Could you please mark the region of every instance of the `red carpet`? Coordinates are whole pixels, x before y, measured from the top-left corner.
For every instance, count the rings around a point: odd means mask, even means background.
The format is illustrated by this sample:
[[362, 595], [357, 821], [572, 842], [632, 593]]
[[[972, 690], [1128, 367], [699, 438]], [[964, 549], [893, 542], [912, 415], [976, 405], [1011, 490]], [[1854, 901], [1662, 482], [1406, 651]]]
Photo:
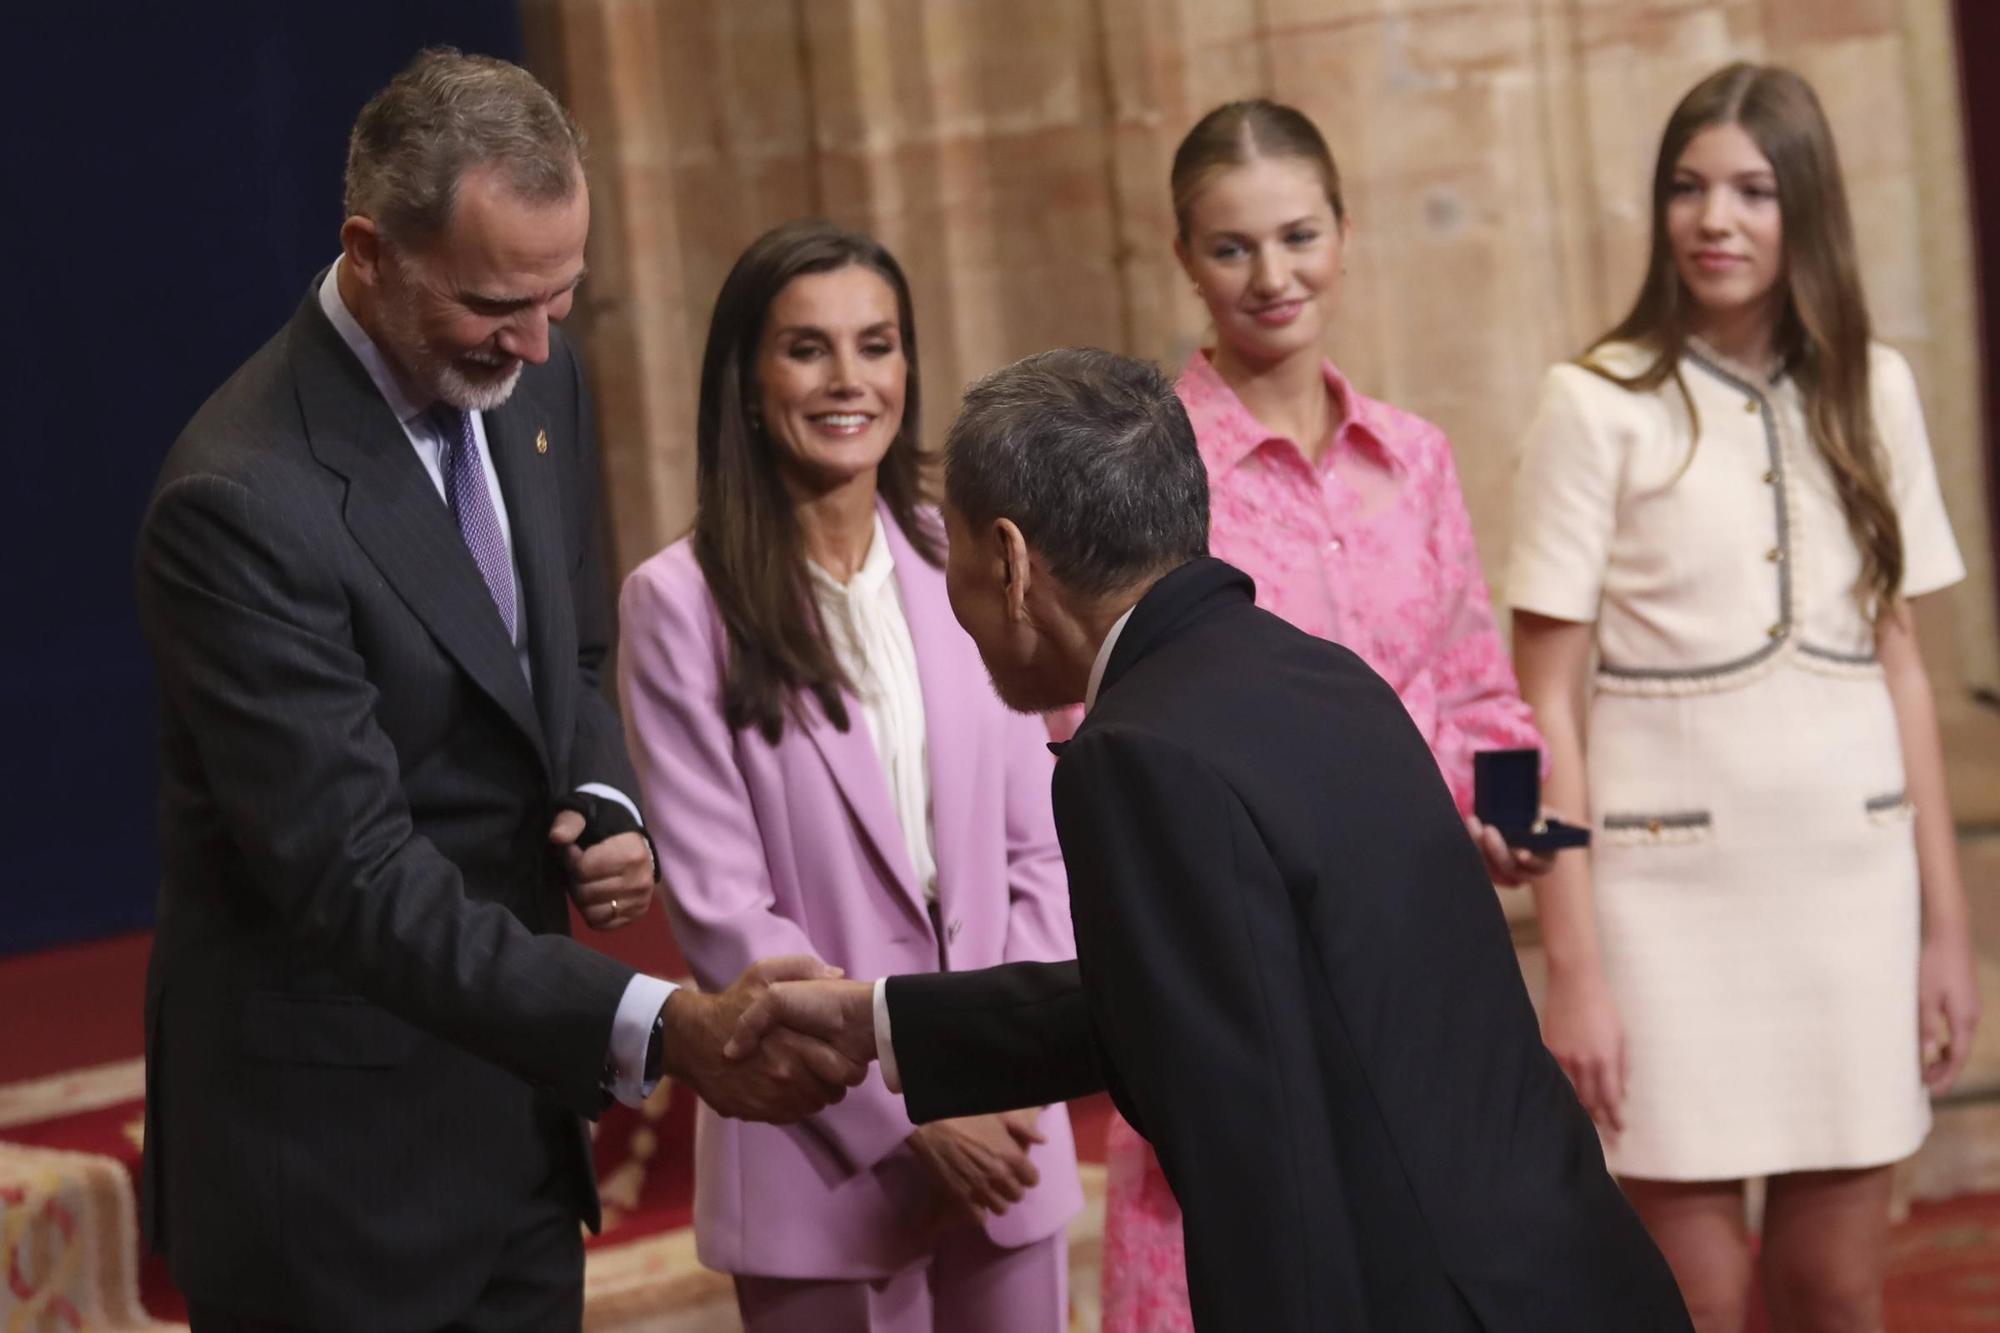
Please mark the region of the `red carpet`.
[[[0, 1044], [0, 1144], [94, 1154], [137, 1172], [142, 1105], [137, 1067], [147, 937], [133, 936], [0, 961], [0, 1014], [10, 1015], [6, 1041]], [[2000, 1329], [2000, 1195], [1980, 1195], [1916, 1207], [1895, 1233], [1887, 1293], [1889, 1333], [1942, 1333]], [[595, 1159], [606, 1209], [606, 1232], [589, 1243], [597, 1251], [686, 1226], [690, 1220], [693, 1098], [665, 1086], [645, 1108], [614, 1107], [599, 1123]], [[137, 1282], [146, 1311], [158, 1318], [183, 1318], [181, 1303], [157, 1260], [144, 1261]], [[653, 938], [629, 931], [617, 951], [636, 965], [674, 976], [681, 970], [660, 929]], [[1072, 1108], [1080, 1154], [1087, 1161], [1101, 1161], [1108, 1104], [1095, 1097]], [[16, 1254], [1, 1255], [0, 1328], [34, 1289]], [[24, 1327], [62, 1329], [88, 1327], [90, 1320], [66, 1318], [58, 1302]], [[0, 1178], [0, 1217], [32, 1202]], [[73, 1071], [77, 1077], [39, 1086], [33, 1099], [21, 1095], [21, 1083]]]
[[[10, 1022], [7, 1040], [0, 1047], [0, 1144], [92, 1154], [122, 1163], [136, 1185], [144, 1118], [140, 1070], [145, 962], [151, 938], [142, 934], [0, 960], [0, 1014], [40, 1016], [35, 1022]], [[618, 1246], [691, 1223], [693, 1097], [665, 1085], [644, 1108], [612, 1107], [598, 1123], [594, 1154], [605, 1210], [605, 1230], [587, 1243], [592, 1250]], [[684, 970], [655, 914], [612, 940], [610, 951], [656, 974], [680, 975]], [[138, 1292], [147, 1312], [161, 1319], [184, 1319], [184, 1307], [159, 1260], [147, 1255], [139, 1265]], [[1076, 1128], [1080, 1149], [1088, 1160], [1101, 1160], [1109, 1104], [1099, 1097], [1077, 1105]], [[0, 1327], [8, 1326], [9, 1301], [25, 1301], [34, 1285], [16, 1272], [9, 1286], [0, 1286]], [[24, 1083], [87, 1070], [85, 1077], [24, 1092]], [[88, 1326], [61, 1316], [58, 1304], [45, 1313], [50, 1329]], [[0, 1187], [0, 1215], [27, 1202]], [[605, 937], [578, 932], [596, 945]]]
[[0, 1015], [7, 1015], [6, 1036], [0, 1043], [0, 1085], [143, 1055], [144, 973], [151, 942], [150, 933], [138, 933], [80, 945], [64, 946], [30, 954], [0, 958]]
[[1911, 1218], [1894, 1232], [1887, 1290], [1887, 1328], [1898, 1333], [1954, 1333], [2000, 1329], [2000, 1195], [1983, 1194], [1913, 1207]]

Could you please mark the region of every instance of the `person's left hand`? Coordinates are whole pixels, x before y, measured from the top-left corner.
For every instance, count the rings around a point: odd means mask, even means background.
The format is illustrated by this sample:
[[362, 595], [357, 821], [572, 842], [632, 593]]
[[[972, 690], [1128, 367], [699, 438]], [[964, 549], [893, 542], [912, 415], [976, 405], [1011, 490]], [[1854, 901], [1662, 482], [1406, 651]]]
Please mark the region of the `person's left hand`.
[[1981, 1001], [1975, 959], [1968, 932], [1961, 928], [1928, 932], [1920, 957], [1919, 988], [1919, 1035], [1924, 1083], [1935, 1094], [1949, 1091], [1972, 1052], [1973, 1037], [1980, 1019]]
[[915, 1128], [908, 1140], [946, 1198], [958, 1207], [945, 1209], [947, 1217], [959, 1212], [974, 1218], [1003, 1213], [1039, 1183], [1039, 1170], [1029, 1158], [1027, 1146], [1012, 1124], [995, 1114], [938, 1120]]
[[1039, 1130], [1038, 1123], [1044, 1108], [1037, 1106], [1012, 1110], [999, 1113], [998, 1118], [1024, 1152], [1030, 1150], [1032, 1146], [1046, 1144], [1048, 1139], [1045, 1133]]
[[597, 930], [610, 930], [626, 925], [644, 915], [651, 904], [653, 893], [653, 867], [651, 853], [642, 834], [630, 831], [610, 836], [584, 850], [576, 845], [586, 826], [582, 815], [569, 809], [557, 812], [550, 829], [549, 842], [561, 848], [571, 896], [587, 923]]
[[1490, 876], [1496, 884], [1511, 888], [1547, 874], [1555, 864], [1554, 853], [1540, 853], [1510, 846], [1496, 827], [1485, 824], [1474, 815], [1466, 815], [1465, 822], [1467, 831], [1484, 856]]

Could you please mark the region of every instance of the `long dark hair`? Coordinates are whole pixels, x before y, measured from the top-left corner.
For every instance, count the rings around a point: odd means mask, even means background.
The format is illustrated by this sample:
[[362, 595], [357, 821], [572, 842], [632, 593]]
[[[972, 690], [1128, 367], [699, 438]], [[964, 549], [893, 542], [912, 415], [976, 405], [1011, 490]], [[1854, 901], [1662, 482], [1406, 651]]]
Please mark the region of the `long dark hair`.
[[[1667, 207], [1679, 161], [1691, 139], [1708, 128], [1729, 123], [1741, 127], [1771, 164], [1776, 180], [1784, 244], [1783, 307], [1774, 332], [1774, 346], [1801, 390], [1811, 438], [1826, 462], [1863, 566], [1855, 594], [1879, 614], [1891, 608], [1902, 583], [1904, 552], [1898, 517], [1888, 487], [1870, 392], [1870, 321], [1860, 280], [1849, 207], [1830, 126], [1809, 82], [1788, 69], [1739, 63], [1723, 68], [1696, 85], [1676, 107], [1663, 134], [1653, 180], [1652, 239], [1646, 277], [1630, 313], [1592, 346], [1580, 364], [1628, 388], [1651, 390], [1673, 379], [1693, 416], [1693, 404], [1678, 369], [1695, 315], [1667, 234]], [[1617, 375], [1600, 363], [1594, 353], [1611, 342], [1631, 342], [1653, 353], [1653, 361], [1634, 376]]]
[[810, 691], [830, 721], [843, 732], [850, 722], [841, 691], [849, 685], [826, 636], [810, 592], [801, 529], [772, 444], [759, 421], [756, 364], [768, 312], [783, 289], [797, 277], [861, 265], [881, 275], [895, 293], [907, 379], [901, 425], [879, 467], [876, 488], [914, 549], [932, 566], [942, 564], [938, 536], [919, 516], [922, 490], [917, 343], [909, 285], [895, 258], [873, 237], [820, 220], [790, 222], [761, 235], [740, 257], [721, 287], [711, 319], [701, 374], [696, 438], [697, 504], [692, 547], [726, 627], [730, 650], [723, 699], [726, 720], [734, 730], [754, 725], [773, 744], [780, 738], [788, 715], [798, 718], [801, 696]]

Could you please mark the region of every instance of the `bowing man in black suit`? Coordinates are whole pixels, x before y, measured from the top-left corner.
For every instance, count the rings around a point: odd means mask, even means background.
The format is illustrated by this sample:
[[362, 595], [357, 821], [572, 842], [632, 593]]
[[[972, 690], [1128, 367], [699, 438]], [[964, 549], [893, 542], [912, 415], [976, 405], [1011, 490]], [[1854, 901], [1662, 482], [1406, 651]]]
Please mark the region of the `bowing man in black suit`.
[[581, 1323], [579, 1218], [595, 1227], [599, 1211], [583, 1123], [611, 1093], [636, 1102], [665, 1069], [732, 1114], [794, 1118], [823, 1106], [864, 1070], [824, 1046], [794, 1043], [746, 1067], [722, 1062], [721, 1042], [768, 975], [821, 975], [810, 959], [755, 970], [719, 997], [674, 990], [568, 938], [567, 893], [598, 929], [633, 921], [650, 906], [654, 865], [630, 801], [635, 779], [598, 679], [609, 635], [596, 542], [593, 427], [579, 363], [556, 329], [581, 277], [589, 210], [576, 127], [544, 88], [505, 62], [426, 51], [363, 110], [351, 139], [341, 257], [313, 283], [296, 315], [207, 401], [168, 454], [139, 538], [136, 593], [162, 686], [160, 819], [165, 868], [148, 983], [145, 1221], [202, 1329], [565, 1329]]
[[1122, 1112], [1152, 1141], [1185, 1214], [1191, 1307], [1201, 1329], [1558, 1333], [1681, 1333], [1691, 1327], [1669, 1270], [1606, 1171], [1596, 1135], [1560, 1068], [1544, 1049], [1500, 909], [1435, 763], [1392, 689], [1350, 652], [1254, 607], [1249, 577], [1206, 554], [1207, 488], [1191, 428], [1169, 384], [1153, 368], [1099, 351], [1067, 350], [1031, 356], [970, 389], [947, 446], [948, 581], [954, 607], [1009, 705], [1038, 712], [1083, 699], [1090, 711], [1054, 767], [1054, 810], [1070, 880], [1078, 960], [865, 983], [822, 980], [776, 986], [749, 1010], [732, 1051], [747, 1051], [774, 1023], [832, 1038], [858, 1059], [879, 1054], [919, 1121], [1052, 1102], [1107, 1085]]

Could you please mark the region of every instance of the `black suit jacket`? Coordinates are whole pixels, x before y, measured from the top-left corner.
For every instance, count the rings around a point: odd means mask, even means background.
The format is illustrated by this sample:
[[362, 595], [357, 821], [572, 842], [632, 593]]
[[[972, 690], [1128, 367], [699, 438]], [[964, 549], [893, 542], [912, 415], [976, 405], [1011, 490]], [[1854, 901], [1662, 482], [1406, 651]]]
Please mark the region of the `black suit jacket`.
[[491, 457], [508, 508], [532, 663], [532, 689], [474, 560], [391, 410], [320, 309], [316, 280], [295, 317], [202, 407], [168, 454], [137, 543], [137, 599], [162, 686], [159, 809], [164, 871], [147, 993], [146, 1229], [185, 1292], [233, 1310], [322, 1328], [434, 1328], [465, 1307], [487, 1280], [517, 1209], [555, 1172], [593, 1226], [598, 1208], [580, 1116], [596, 1114], [613, 1015], [632, 971], [570, 939], [561, 869], [546, 843], [555, 798], [588, 781], [636, 791], [616, 717], [598, 688], [609, 628], [597, 550], [593, 427], [576, 358], [558, 335], [546, 365], [526, 368], [508, 405], [484, 416]]
[[1097, 701], [1054, 769], [1055, 816], [1069, 874], [1078, 963], [892, 980], [887, 992], [898, 1063], [913, 1115], [922, 1119], [1059, 1100], [1107, 1081], [1120, 1108], [1152, 1142], [1184, 1211], [1189, 1287], [1197, 1325], [1206, 1330], [1486, 1330], [1490, 1333], [1639, 1333], [1690, 1328], [1670, 1271], [1606, 1171], [1597, 1137], [1561, 1070], [1544, 1049], [1501, 911], [1427, 746], [1390, 687], [1346, 649], [1303, 633], [1253, 605], [1251, 580], [1223, 562], [1202, 558], [1165, 577], [1140, 601], [1113, 650]]

